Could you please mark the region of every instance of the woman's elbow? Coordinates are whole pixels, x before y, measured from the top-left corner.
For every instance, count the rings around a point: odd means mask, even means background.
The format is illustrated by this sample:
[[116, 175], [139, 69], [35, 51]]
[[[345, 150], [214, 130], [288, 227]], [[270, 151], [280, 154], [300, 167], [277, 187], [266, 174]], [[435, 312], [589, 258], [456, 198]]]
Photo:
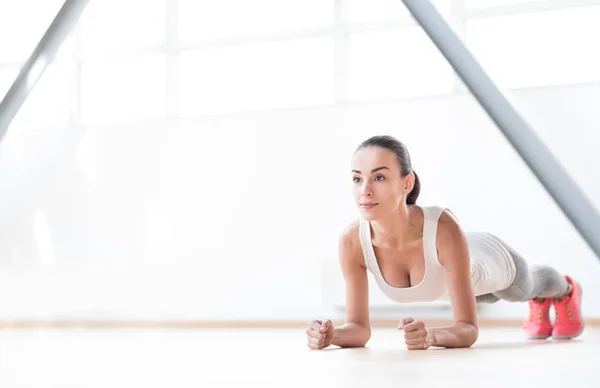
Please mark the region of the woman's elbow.
[[369, 330], [368, 329], [364, 335], [363, 340], [362, 342], [361, 340], [361, 347], [365, 347], [369, 341], [371, 337], [371, 331]]
[[355, 344], [354, 342], [353, 347], [366, 347], [366, 346], [369, 341], [371, 337], [371, 333], [370, 329], [365, 328], [361, 333], [356, 339]]
[[369, 341], [371, 337], [371, 332], [370, 328], [364, 328], [363, 326], [363, 330], [362, 330], [357, 342], [357, 347], [365, 347]]
[[478, 327], [474, 325], [470, 325], [470, 327], [465, 339], [465, 346], [463, 347], [469, 347], [473, 346], [476, 342], [478, 338], [479, 330], [478, 332]]

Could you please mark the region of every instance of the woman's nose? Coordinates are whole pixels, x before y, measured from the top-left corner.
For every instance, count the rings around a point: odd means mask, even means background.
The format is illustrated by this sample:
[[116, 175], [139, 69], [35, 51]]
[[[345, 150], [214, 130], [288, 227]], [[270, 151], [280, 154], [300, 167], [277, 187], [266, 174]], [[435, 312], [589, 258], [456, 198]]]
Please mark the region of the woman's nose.
[[368, 184], [364, 184], [361, 189], [361, 196], [364, 197], [368, 197], [372, 195], [372, 192], [370, 187]]

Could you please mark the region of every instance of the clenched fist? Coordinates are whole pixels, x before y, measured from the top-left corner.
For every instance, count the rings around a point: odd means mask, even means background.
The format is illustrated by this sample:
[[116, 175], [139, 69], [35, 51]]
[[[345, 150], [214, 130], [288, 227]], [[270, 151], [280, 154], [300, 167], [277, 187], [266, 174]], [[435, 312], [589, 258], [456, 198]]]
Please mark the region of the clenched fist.
[[330, 319], [324, 321], [318, 320], [314, 320], [309, 322], [308, 328], [306, 329], [307, 339], [307, 344], [309, 348], [314, 349], [322, 349], [327, 347], [331, 345], [333, 339], [334, 327]]
[[432, 338], [423, 321], [418, 320], [416, 321], [412, 318], [406, 318], [399, 321], [398, 329], [404, 331], [404, 336], [406, 345], [409, 350], [424, 350], [429, 348], [432, 344]]

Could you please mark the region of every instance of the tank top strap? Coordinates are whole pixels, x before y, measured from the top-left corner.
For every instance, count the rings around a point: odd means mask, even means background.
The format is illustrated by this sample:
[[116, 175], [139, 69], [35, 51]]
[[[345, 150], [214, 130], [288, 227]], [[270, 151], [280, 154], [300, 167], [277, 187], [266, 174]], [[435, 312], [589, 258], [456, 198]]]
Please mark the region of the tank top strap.
[[376, 259], [374, 255], [373, 250], [371, 243], [371, 236], [370, 225], [368, 221], [361, 216], [359, 219], [359, 237], [361, 248], [363, 253], [363, 257], [365, 265], [369, 271], [373, 272], [374, 266], [378, 266]]
[[435, 206], [430, 206], [428, 207], [420, 207], [424, 214], [423, 239], [423, 245], [425, 260], [429, 263], [440, 266], [437, 251], [437, 238], [438, 222], [441, 215], [445, 209], [443, 207]]

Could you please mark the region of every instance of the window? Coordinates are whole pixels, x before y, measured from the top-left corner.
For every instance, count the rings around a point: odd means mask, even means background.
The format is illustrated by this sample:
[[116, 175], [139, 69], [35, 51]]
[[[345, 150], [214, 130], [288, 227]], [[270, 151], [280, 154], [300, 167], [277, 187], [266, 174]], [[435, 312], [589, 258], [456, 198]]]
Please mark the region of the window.
[[[411, 17], [410, 13], [401, 0], [348, 0], [347, 12], [348, 22], [369, 22], [393, 19], [406, 18]], [[439, 12], [446, 13], [450, 10], [452, 4], [452, 0], [433, 0], [431, 3], [436, 7]]]
[[[72, 64], [73, 56], [72, 37], [68, 37], [59, 49], [53, 62], [48, 65], [42, 74], [12, 121], [11, 126], [29, 129], [56, 128], [67, 125], [70, 121], [72, 102], [70, 92], [74, 86], [75, 78]], [[19, 74], [19, 68], [8, 67], [0, 70], [0, 100], [4, 97]]]
[[2, 0], [0, 4], [0, 62], [19, 62], [27, 59], [38, 43], [63, 4], [62, 0], [14, 0], [10, 1]]
[[394, 98], [432, 94], [448, 93], [452, 91], [454, 77], [451, 67], [422, 30], [416, 26], [398, 30], [370, 32], [352, 34], [349, 38], [348, 45], [348, 72], [350, 99], [355, 101]]
[[165, 116], [165, 93], [165, 61], [162, 55], [146, 55], [141, 57], [98, 61], [84, 64], [82, 72], [82, 121], [86, 124], [96, 124], [126, 121], [158, 119]]
[[[207, 115], [334, 104], [338, 98], [357, 102], [447, 94], [461, 90], [459, 81], [450, 65], [410, 14], [401, 0], [225, 0], [213, 1], [181, 0], [91, 0], [81, 18], [15, 119], [15, 125], [31, 128], [55, 127], [69, 123], [90, 125], [155, 120], [171, 115]], [[595, 37], [600, 35], [600, 1], [534, 0], [430, 0], [464, 41], [488, 73], [503, 87], [518, 88], [600, 81], [600, 56], [595, 56]], [[0, 6], [0, 96], [4, 96], [22, 66], [63, 4], [64, 0], [2, 0]], [[221, 39], [230, 39], [223, 45]]]
[[82, 30], [82, 35], [85, 42], [86, 55], [100, 54], [110, 51], [163, 45], [165, 41], [166, 19], [166, 5], [165, 0], [104, 0], [100, 1], [90, 1], [81, 18]]
[[333, 103], [334, 93], [333, 38], [319, 38], [210, 49], [181, 53], [180, 58], [180, 70], [181, 110], [184, 115], [205, 114], [214, 114], [261, 109], [267, 109]]
[[246, 35], [273, 33], [317, 27], [332, 26], [334, 19], [334, 0], [257, 0], [253, 1], [243, 0], [225, 0], [213, 1], [179, 0], [179, 38], [184, 41], [195, 41]]
[[57, 64], [50, 64], [46, 69], [16, 115], [11, 125], [15, 127], [31, 129], [56, 128], [67, 126], [70, 120], [70, 102], [71, 74], [68, 66]]
[[594, 49], [597, 43], [597, 36], [600, 36], [600, 6], [590, 6], [569, 9], [476, 19], [468, 21], [466, 27], [466, 38], [468, 46], [490, 76], [505, 87], [531, 87], [554, 84], [563, 84], [596, 81], [600, 80], [600, 57]]
[[479, 8], [494, 7], [512, 5], [535, 2], [542, 2], [547, 0], [465, 0], [465, 6], [468, 8], [475, 8], [473, 9]]

